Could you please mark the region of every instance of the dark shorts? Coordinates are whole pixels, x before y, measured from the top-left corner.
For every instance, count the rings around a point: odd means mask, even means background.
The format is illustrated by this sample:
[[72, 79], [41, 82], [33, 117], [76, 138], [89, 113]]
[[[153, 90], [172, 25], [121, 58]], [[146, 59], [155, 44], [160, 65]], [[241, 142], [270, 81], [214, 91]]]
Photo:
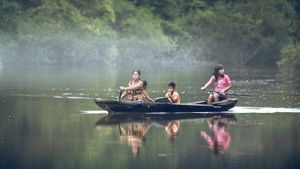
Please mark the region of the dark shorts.
[[218, 93], [214, 92], [213, 94], [218, 94], [219, 101], [225, 100], [227, 97], [224, 93]]
[[218, 93], [219, 102], [220, 101], [224, 100], [228, 97], [223, 93]]

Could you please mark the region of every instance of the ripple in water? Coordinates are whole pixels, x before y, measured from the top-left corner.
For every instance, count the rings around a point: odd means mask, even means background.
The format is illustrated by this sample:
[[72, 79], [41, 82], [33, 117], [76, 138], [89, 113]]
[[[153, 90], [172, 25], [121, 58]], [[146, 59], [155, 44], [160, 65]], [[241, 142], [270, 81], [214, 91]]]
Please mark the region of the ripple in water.
[[294, 108], [287, 108], [281, 107], [277, 108], [273, 107], [235, 107], [229, 111], [228, 112], [237, 114], [248, 113], [280, 113], [300, 113], [300, 107]]

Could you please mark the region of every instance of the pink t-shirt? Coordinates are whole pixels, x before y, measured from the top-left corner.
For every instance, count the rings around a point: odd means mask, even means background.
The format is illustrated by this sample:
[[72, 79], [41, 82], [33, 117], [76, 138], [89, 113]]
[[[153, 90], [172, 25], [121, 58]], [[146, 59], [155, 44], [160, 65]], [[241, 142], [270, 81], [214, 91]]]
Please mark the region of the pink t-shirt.
[[216, 86], [215, 89], [216, 92], [220, 92], [231, 84], [231, 81], [228, 75], [224, 75], [224, 77], [219, 77], [217, 81], [216, 80], [215, 76], [212, 76], [209, 81], [211, 83], [209, 84], [215, 83]]

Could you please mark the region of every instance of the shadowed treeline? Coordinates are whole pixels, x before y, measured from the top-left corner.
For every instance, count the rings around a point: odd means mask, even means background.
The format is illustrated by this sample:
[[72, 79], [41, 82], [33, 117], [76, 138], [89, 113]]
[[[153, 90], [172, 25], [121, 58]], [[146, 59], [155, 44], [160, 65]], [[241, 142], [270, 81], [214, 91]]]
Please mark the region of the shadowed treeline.
[[[292, 60], [287, 51], [292, 46], [297, 49], [299, 37], [299, 3], [295, 0], [170, 0], [79, 0], [1, 0], [0, 5], [0, 60], [4, 65], [11, 64], [26, 64], [30, 65], [59, 64], [111, 64], [115, 65], [126, 64], [172, 63], [192, 64], [205, 62], [219, 62], [241, 66], [275, 66], [280, 59], [282, 49], [284, 51], [282, 59]], [[280, 62], [281, 67], [286, 67], [288, 61]], [[295, 60], [299, 60], [298, 54]], [[289, 43], [289, 47], [285, 48]]]

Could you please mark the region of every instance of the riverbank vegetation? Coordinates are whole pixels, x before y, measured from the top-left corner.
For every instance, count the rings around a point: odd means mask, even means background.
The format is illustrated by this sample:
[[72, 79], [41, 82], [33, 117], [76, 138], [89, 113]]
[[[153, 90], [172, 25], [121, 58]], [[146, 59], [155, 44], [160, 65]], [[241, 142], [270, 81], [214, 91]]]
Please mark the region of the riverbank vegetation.
[[300, 43], [290, 42], [282, 51], [282, 53], [280, 61], [278, 63], [282, 75], [288, 79], [296, 79], [300, 72]]
[[[110, 64], [114, 65], [125, 64], [147, 64], [152, 63], [156, 64], [169, 63], [194, 64], [206, 62], [219, 62], [239, 66], [264, 66], [275, 67], [277, 62], [284, 71], [291, 58], [287, 51], [296, 46], [290, 44], [293, 40], [297, 45], [300, 38], [299, 31], [300, 2], [293, 0], [153, 0], [25, 0], [1, 0], [0, 5], [0, 61], [4, 64], [48, 65], [56, 64], [74, 64], [78, 65], [85, 64]], [[299, 61], [299, 56], [292, 58]]]

